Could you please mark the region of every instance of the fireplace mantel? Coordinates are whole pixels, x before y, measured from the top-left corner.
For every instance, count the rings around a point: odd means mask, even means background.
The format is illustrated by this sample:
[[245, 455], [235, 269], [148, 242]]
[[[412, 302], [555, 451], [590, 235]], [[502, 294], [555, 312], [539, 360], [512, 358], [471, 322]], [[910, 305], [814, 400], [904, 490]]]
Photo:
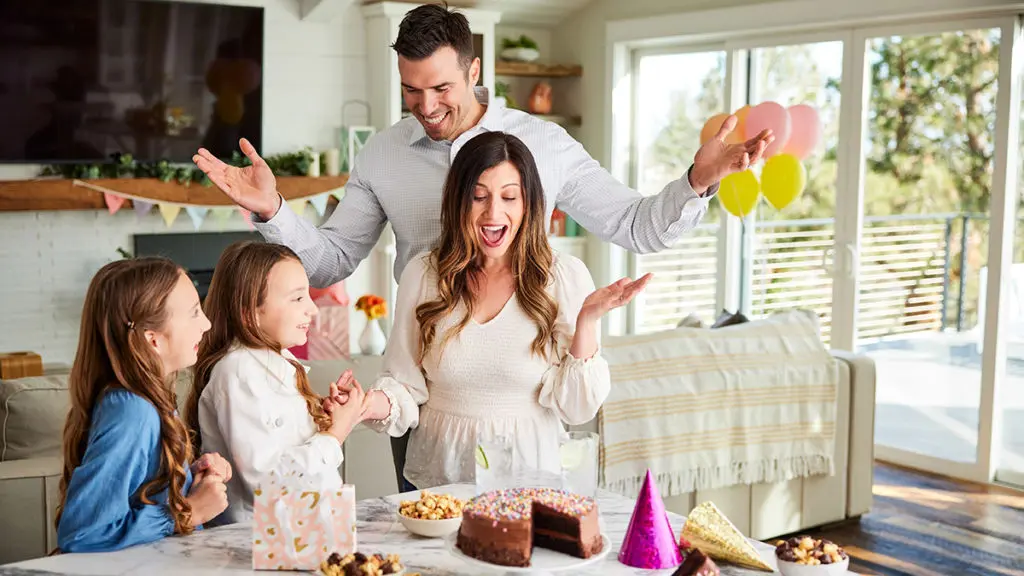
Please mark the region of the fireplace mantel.
[[[0, 181], [0, 211], [106, 210], [103, 194], [91, 188], [76, 185], [74, 179], [56, 178], [39, 178], [41, 179]], [[229, 198], [215, 186], [206, 187], [195, 183], [185, 186], [174, 181], [166, 182], [148, 178], [117, 178], [105, 179], [80, 180], [86, 183], [126, 195], [149, 200], [155, 203], [164, 202], [212, 207], [233, 205]], [[288, 200], [312, 196], [343, 187], [347, 181], [347, 174], [338, 176], [306, 177], [277, 177], [278, 191]], [[124, 206], [130, 207], [130, 199]]]

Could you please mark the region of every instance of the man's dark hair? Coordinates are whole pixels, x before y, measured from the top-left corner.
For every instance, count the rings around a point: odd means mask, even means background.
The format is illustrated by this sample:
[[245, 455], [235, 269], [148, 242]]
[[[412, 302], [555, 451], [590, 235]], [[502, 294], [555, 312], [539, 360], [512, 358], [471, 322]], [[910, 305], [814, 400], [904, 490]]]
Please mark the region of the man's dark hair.
[[421, 5], [407, 13], [400, 24], [397, 38], [392, 47], [399, 55], [409, 60], [418, 61], [429, 57], [440, 48], [448, 46], [456, 51], [460, 68], [467, 72], [475, 56], [473, 45], [473, 38], [468, 21], [464, 15], [437, 4]]

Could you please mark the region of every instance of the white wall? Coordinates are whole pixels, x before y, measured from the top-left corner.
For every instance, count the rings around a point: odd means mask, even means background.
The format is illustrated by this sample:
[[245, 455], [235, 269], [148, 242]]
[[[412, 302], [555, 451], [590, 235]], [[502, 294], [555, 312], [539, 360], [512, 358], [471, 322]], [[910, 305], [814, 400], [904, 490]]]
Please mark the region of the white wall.
[[[44, 363], [68, 363], [73, 359], [84, 292], [94, 272], [105, 263], [118, 258], [117, 246], [131, 250], [131, 235], [138, 233], [194, 231], [184, 211], [169, 231], [155, 211], [139, 222], [131, 210], [112, 216], [102, 211], [0, 212], [0, 268], [4, 277], [0, 284], [0, 351], [33, 350], [43, 355]], [[264, 154], [295, 151], [307, 145], [319, 149], [335, 146], [342, 121], [341, 108], [346, 99], [365, 99], [366, 48], [359, 2], [353, 2], [340, 17], [329, 23], [300, 21], [298, 0], [230, 0], [224, 3], [265, 6]], [[346, 284], [353, 299], [368, 291], [385, 292], [375, 287], [377, 280], [373, 262], [365, 262]], [[39, 166], [0, 165], [0, 180], [30, 178], [38, 174]], [[351, 339], [354, 345], [365, 321], [358, 314], [352, 314]], [[348, 123], [366, 123], [359, 107], [349, 107]], [[232, 216], [223, 229], [247, 229], [240, 216]], [[209, 219], [200, 231], [216, 231], [222, 227]], [[314, 209], [308, 205], [306, 215], [315, 218]]]

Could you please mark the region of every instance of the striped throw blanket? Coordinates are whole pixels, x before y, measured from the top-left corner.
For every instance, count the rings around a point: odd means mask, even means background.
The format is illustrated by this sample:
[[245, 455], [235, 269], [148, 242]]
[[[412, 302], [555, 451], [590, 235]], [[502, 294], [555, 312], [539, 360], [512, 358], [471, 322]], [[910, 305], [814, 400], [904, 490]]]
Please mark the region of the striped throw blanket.
[[600, 471], [602, 487], [630, 496], [637, 495], [649, 467], [664, 497], [739, 484], [769, 483], [811, 475], [833, 474], [838, 366], [820, 340], [817, 318], [799, 310], [740, 325], [718, 329], [680, 328], [654, 334], [607, 338], [601, 351], [611, 368], [612, 390], [598, 416], [601, 438]]

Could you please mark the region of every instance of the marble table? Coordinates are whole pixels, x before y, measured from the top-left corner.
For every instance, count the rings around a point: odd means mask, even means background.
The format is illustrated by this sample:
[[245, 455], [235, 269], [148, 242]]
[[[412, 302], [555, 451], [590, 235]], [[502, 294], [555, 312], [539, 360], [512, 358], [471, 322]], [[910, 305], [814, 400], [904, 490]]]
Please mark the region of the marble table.
[[[162, 575], [213, 576], [270, 573], [251, 569], [251, 526], [246, 523], [200, 531], [186, 537], [173, 537], [149, 544], [109, 553], [59, 555], [0, 566], [0, 576], [59, 575]], [[396, 518], [399, 500], [418, 500], [418, 493], [408, 493], [361, 501], [357, 505], [358, 549], [365, 553], [398, 553], [407, 567], [405, 574], [418, 572], [425, 576], [501, 574], [493, 571], [481, 571], [451, 554], [445, 547], [444, 540], [423, 538], [409, 533]], [[611, 540], [612, 550], [600, 564], [586, 567], [577, 572], [560, 572], [560, 574], [638, 575], [671, 574], [673, 570], [653, 571], [639, 570], [618, 563], [617, 554], [632, 514], [634, 501], [612, 492], [599, 491], [598, 498], [604, 532]], [[474, 492], [474, 486], [460, 484], [430, 489], [436, 493], [450, 493], [459, 498], [470, 498]], [[751, 576], [768, 574], [764, 572], [721, 566], [724, 576]], [[755, 546], [769, 565], [775, 566], [774, 549], [766, 544], [754, 541]], [[669, 513], [676, 534], [681, 529], [684, 517]]]

